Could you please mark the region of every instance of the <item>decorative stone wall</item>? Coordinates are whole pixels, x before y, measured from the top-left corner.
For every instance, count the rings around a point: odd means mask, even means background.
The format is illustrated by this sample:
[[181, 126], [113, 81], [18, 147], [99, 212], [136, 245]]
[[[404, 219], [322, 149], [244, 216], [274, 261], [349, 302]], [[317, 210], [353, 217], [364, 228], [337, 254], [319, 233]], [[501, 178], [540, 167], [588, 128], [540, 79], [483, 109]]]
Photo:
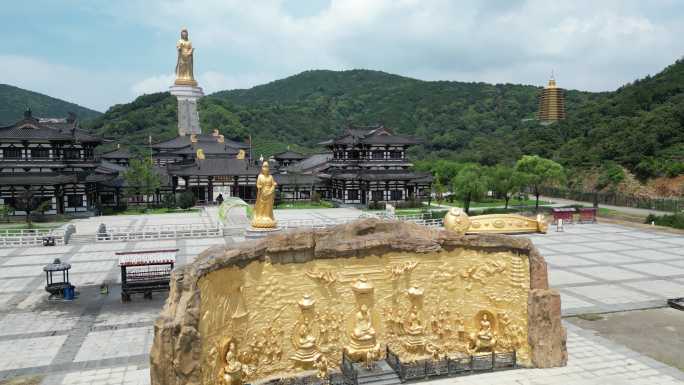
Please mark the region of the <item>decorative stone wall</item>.
[[151, 355], [152, 385], [218, 384], [219, 375], [225, 367], [228, 342], [233, 342], [234, 360], [248, 369], [243, 380], [251, 382], [270, 376], [283, 376], [312, 368], [312, 360], [324, 355], [333, 367], [337, 366], [341, 350], [355, 351], [363, 343], [387, 345], [407, 359], [433, 354], [460, 353], [476, 354], [481, 351], [515, 349], [521, 365], [541, 368], [565, 365], [567, 358], [565, 329], [561, 326], [559, 293], [548, 289], [546, 263], [528, 239], [495, 235], [461, 235], [408, 223], [368, 219], [327, 229], [290, 232], [272, 236], [259, 241], [241, 243], [234, 248], [214, 247], [203, 252], [194, 263], [179, 268], [173, 273], [169, 298], [155, 325], [155, 335]]

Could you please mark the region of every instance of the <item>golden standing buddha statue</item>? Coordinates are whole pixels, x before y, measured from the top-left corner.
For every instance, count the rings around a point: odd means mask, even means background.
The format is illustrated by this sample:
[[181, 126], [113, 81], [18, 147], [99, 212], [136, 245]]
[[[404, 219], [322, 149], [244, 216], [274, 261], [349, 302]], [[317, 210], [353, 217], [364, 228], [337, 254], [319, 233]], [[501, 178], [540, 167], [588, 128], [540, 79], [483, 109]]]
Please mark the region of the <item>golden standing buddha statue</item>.
[[186, 28], [181, 29], [181, 37], [177, 44], [178, 55], [176, 69], [176, 76], [175, 85], [182, 85], [197, 86], [197, 83], [194, 79], [193, 72], [193, 59], [194, 49], [191, 42], [188, 37], [188, 32]]
[[257, 191], [257, 196], [254, 208], [254, 215], [251, 224], [253, 228], [276, 228], [276, 222], [273, 213], [273, 207], [275, 196], [275, 189], [277, 185], [272, 175], [270, 175], [268, 162], [264, 160], [261, 171], [256, 181]]

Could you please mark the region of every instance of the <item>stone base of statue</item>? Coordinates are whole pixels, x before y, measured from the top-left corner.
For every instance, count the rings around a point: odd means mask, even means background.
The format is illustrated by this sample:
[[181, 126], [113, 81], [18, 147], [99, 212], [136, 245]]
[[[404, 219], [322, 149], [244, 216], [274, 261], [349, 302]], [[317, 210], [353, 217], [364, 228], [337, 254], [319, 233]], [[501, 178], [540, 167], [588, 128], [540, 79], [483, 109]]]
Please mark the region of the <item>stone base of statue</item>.
[[195, 84], [178, 84], [178, 80], [174, 85], [170, 87], [170, 93], [176, 97], [178, 102], [178, 132], [179, 136], [183, 136], [193, 134], [201, 134], [201, 130], [197, 108], [197, 103], [198, 99], [204, 96], [202, 89]]
[[350, 336], [350, 341], [348, 345], [344, 347], [344, 351], [353, 362], [366, 362], [378, 360], [382, 358], [382, 351], [379, 342], [376, 342], [375, 338], [362, 340]]
[[246, 229], [245, 234], [245, 239], [257, 239], [265, 237], [270, 235], [275, 234], [281, 231], [281, 229], [277, 227], [269, 228], [258, 228], [251, 226]]
[[300, 368], [307, 370], [313, 369], [320, 355], [320, 354], [314, 345], [313, 347], [302, 347], [298, 348], [294, 356], [291, 357], [294, 366]]
[[426, 351], [427, 340], [425, 336], [421, 333], [411, 334], [409, 333], [406, 337], [404, 341], [404, 348], [409, 352], [415, 354], [420, 354]]

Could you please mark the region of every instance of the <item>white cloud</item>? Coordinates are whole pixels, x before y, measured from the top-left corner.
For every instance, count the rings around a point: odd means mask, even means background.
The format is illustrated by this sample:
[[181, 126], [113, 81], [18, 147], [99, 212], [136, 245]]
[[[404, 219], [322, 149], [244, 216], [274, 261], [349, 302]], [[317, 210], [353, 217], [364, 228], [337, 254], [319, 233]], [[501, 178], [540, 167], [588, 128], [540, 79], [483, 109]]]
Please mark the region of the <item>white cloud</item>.
[[125, 80], [126, 75], [117, 73], [90, 71], [75, 67], [49, 62], [41, 58], [16, 55], [0, 55], [0, 72], [3, 76], [3, 80], [15, 86], [41, 93], [85, 106], [96, 110], [103, 111], [108, 107], [113, 100], [118, 100], [122, 96], [113, 85], [117, 80]]
[[[207, 71], [195, 76], [199, 86], [203, 88], [204, 93], [207, 94], [228, 89], [249, 88], [272, 80], [268, 74], [246, 74], [238, 76], [230, 76], [220, 72], [212, 71]], [[155, 75], [142, 79], [131, 86], [131, 91], [133, 96], [168, 91], [170, 86], [174, 83], [175, 74], [162, 74], [160, 75]]]
[[166, 74], [164, 75], [158, 75], [149, 77], [141, 80], [132, 85], [131, 90], [134, 96], [143, 94], [147, 94], [159, 92], [168, 91], [169, 87], [173, 84], [175, 78], [175, 74]]
[[[684, 32], [680, 23], [660, 19], [643, 10], [671, 4], [667, 1], [645, 4], [635, 1], [608, 0], [600, 2], [585, 0], [550, 4], [545, 0], [477, 1], [419, 0], [333, 0], [319, 14], [298, 18], [291, 17], [284, 1], [213, 1], [198, 3], [189, 1], [165, 2], [146, 1], [144, 11], [135, 12], [141, 22], [171, 34], [181, 25], [189, 25], [195, 46], [210, 52], [197, 62], [233, 80], [225, 84], [251, 84], [237, 79], [259, 71], [259, 78], [276, 79], [302, 70], [316, 68], [343, 69], [364, 67], [431, 79], [498, 81], [543, 84], [552, 68], [559, 70], [561, 84], [571, 88], [580, 87], [591, 90], [613, 89], [628, 81], [659, 70], [680, 56], [679, 34]], [[230, 58], [229, 71], [211, 61], [219, 58]]]
[[[195, 65], [196, 77], [207, 93], [225, 89], [249, 87], [311, 69], [334, 69], [369, 68], [426, 79], [544, 84], [553, 68], [561, 86], [589, 90], [609, 90], [640, 77], [657, 72], [682, 55], [680, 36], [684, 36], [683, 7], [673, 0], [656, 0], [645, 2], [638, 0], [580, 0], [550, 3], [546, 0], [491, 0], [469, 1], [429, 0], [332, 0], [316, 12], [303, 12], [307, 16], [295, 17], [289, 8], [308, 6], [299, 0], [219, 0], [189, 1], [147, 0], [143, 2], [111, 2], [100, 5], [109, 17], [145, 30], [167, 42], [169, 55], [155, 64], [159, 71], [146, 69], [147, 73], [116, 74], [84, 71], [71, 67], [49, 66], [37, 71], [59, 73], [57, 78], [37, 76], [17, 62], [1, 63], [0, 70], [12, 66], [12, 77], [57, 96], [64, 96], [89, 106], [104, 108], [107, 104], [126, 101], [139, 94], [167, 90], [173, 79], [166, 71], [173, 66], [173, 50], [180, 26], [188, 26], [196, 50]], [[71, 87], [63, 86], [67, 78]]]

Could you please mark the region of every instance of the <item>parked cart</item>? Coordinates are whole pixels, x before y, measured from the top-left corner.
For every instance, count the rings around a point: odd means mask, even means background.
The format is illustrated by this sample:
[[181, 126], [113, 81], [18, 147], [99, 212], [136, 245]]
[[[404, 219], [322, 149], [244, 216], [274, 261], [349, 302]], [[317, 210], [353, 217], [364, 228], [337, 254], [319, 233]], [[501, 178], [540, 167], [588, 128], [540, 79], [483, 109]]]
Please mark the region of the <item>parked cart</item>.
[[147, 298], [151, 298], [153, 292], [158, 291], [165, 291], [169, 290], [170, 276], [174, 266], [178, 249], [168, 249], [164, 250], [153, 250], [130, 252], [122, 252], [116, 253], [119, 259], [119, 265], [121, 269], [122, 301], [130, 301], [132, 293], [142, 293]]

